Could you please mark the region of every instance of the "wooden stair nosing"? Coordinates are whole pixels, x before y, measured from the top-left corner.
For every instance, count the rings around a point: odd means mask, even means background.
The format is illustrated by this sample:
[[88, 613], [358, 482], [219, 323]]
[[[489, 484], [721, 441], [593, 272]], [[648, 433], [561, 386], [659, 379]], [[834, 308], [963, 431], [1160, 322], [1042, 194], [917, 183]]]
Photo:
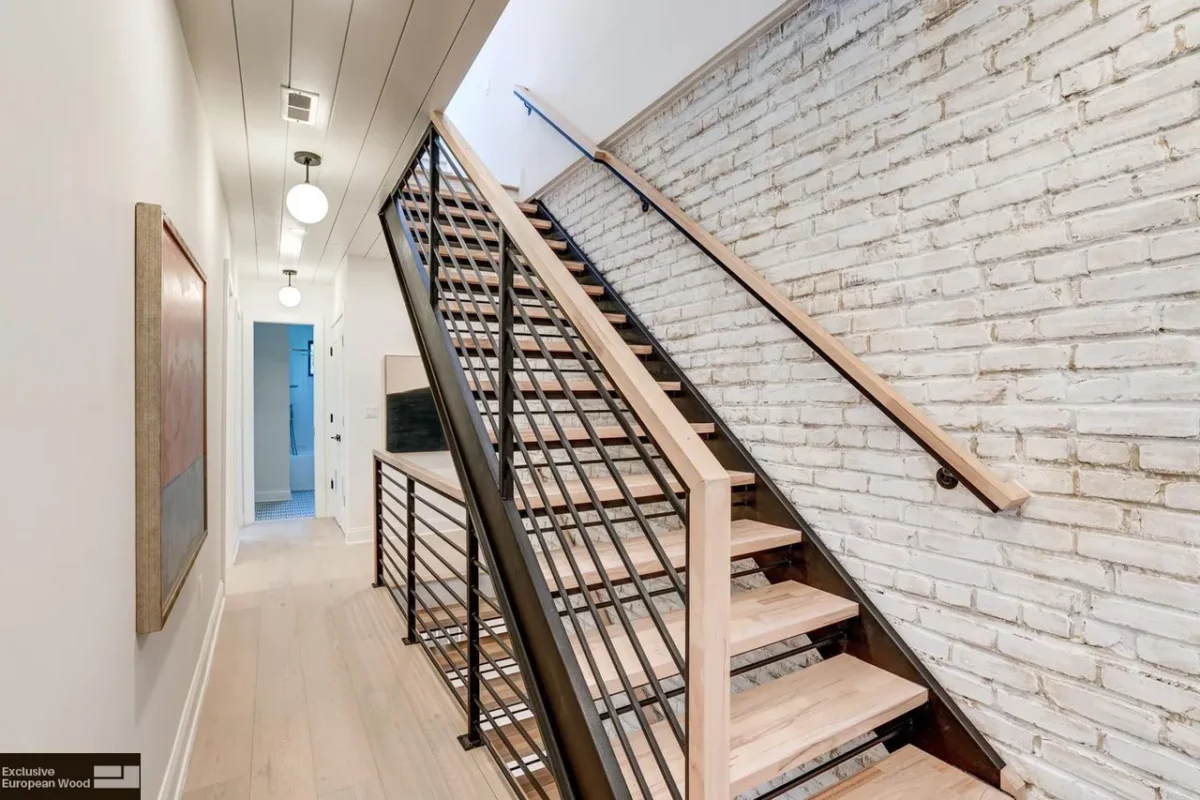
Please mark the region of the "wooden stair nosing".
[[[441, 215], [450, 216], [469, 217], [476, 220], [483, 221], [487, 220], [499, 224], [498, 216], [489, 212], [485, 212], [474, 209], [461, 210], [456, 207], [450, 207], [440, 206]], [[430, 209], [427, 203], [410, 199], [406, 199], [403, 204], [410, 210], [428, 213]], [[552, 229], [552, 224], [547, 220], [532, 217], [528, 219], [537, 230], [547, 231]]]
[[[730, 744], [731, 798], [813, 760], [923, 705], [929, 697], [927, 689], [848, 655], [843, 654], [736, 694], [731, 699]], [[649, 728], [667, 760], [677, 785], [682, 786], [685, 759], [667, 723], [659, 722]], [[640, 764], [653, 764], [646, 732], [640, 731], [630, 735], [634, 759]], [[670, 798], [665, 778], [653, 767], [643, 771], [653, 798]], [[627, 775], [631, 774], [625, 750], [617, 745], [617, 758]]]
[[[490, 210], [490, 205], [479, 196], [478, 200], [468, 192], [447, 191], [439, 188], [438, 197], [445, 201], [452, 201], [456, 200], [474, 205], [481, 209]], [[413, 196], [427, 194], [429, 189], [420, 185], [416, 185], [409, 181], [402, 190]], [[524, 214], [536, 214], [539, 210], [535, 203], [513, 201]]]
[[[494, 317], [499, 317], [495, 307], [481, 298], [476, 309], [474, 303], [455, 301], [442, 303], [441, 310], [446, 313], [466, 318], [478, 315]], [[546, 309], [539, 305], [523, 305], [525, 315], [534, 320], [545, 320], [549, 321], [555, 318], [551, 311]], [[604, 312], [605, 319], [614, 325], [624, 325], [628, 319], [624, 314]], [[521, 315], [515, 314], [519, 322]]]
[[[791, 580], [734, 594], [731, 599], [730, 640], [731, 655], [738, 655], [854, 618], [858, 615], [859, 604]], [[661, 679], [677, 674], [678, 670], [654, 621], [647, 616], [634, 621], [632, 626], [656, 678]], [[601, 673], [599, 678], [590, 670], [586, 670], [585, 679], [594, 697], [599, 699], [601, 684], [610, 694], [623, 691], [622, 684], [598, 630], [584, 637]], [[606, 627], [621, 666], [631, 685], [636, 687], [649, 682], [645, 668], [638, 658], [629, 635], [622, 625], [614, 623]], [[686, 609], [678, 609], [662, 614], [662, 621], [681, 650], [686, 640]], [[577, 637], [571, 636], [577, 653], [582, 646]], [[580, 665], [587, 663], [580, 654]]]
[[[597, 388], [590, 379], [569, 379], [566, 385], [573, 393], [582, 394], [597, 393]], [[564, 392], [564, 386], [556, 379], [544, 378], [538, 380], [537, 384], [543, 392], [552, 393], [560, 393]], [[468, 376], [468, 386], [473, 392], [494, 393], [495, 389], [488, 380], [476, 381], [474, 377]], [[682, 384], [678, 381], [657, 381], [659, 388], [667, 394], [682, 391]], [[518, 391], [529, 392], [534, 391], [534, 381], [527, 379], [518, 379], [515, 384]], [[609, 392], [616, 392], [611, 383], [606, 377], [601, 383]]]
[[[731, 523], [731, 561], [757, 553], [775, 549], [798, 543], [802, 540], [802, 532], [752, 520], [736, 520]], [[585, 546], [577, 545], [572, 550], [584, 584], [589, 587], [601, 586], [600, 569], [613, 581], [625, 580], [630, 576], [620, 554], [612, 543], [597, 543], [595, 547], [600, 565], [596, 565]], [[643, 577], [651, 577], [663, 573], [663, 567], [649, 542], [642, 538], [622, 540], [626, 553], [638, 574]], [[544, 554], [537, 555], [546, 581], [552, 592], [558, 591], [553, 571], [558, 573], [565, 590], [572, 591], [580, 586], [572, 570], [567, 554], [561, 550], [551, 551], [549, 562]], [[685, 567], [687, 562], [686, 532], [680, 530], [661, 534], [657, 538], [661, 549], [675, 568]]]
[[[453, 247], [461, 247], [456, 241], [460, 235], [470, 245], [476, 245], [475, 249], [486, 249], [478, 246], [478, 240], [488, 243], [487, 251], [493, 252], [498, 243], [499, 237], [489, 229], [463, 230], [454, 226], [442, 223], [438, 225], [439, 230], [443, 236], [443, 242]], [[568, 249], [567, 243], [563, 240], [550, 238], [543, 236], [543, 240], [549, 245], [552, 250], [562, 252]], [[411, 227], [427, 235], [427, 224], [418, 220], [412, 223]]]
[[911, 745], [906, 745], [868, 768], [815, 796], [811, 800], [912, 800], [916, 798], [935, 798], [939, 800], [1011, 800], [1010, 796], [990, 786]]
[[[465, 284], [469, 286], [479, 286], [498, 287], [500, 283], [500, 276], [494, 272], [489, 271], [483, 272], [482, 276], [472, 271], [466, 272], [461, 276], [457, 274], [450, 275], [445, 269], [438, 271], [439, 281], [457, 286]], [[605, 292], [602, 286], [593, 284], [578, 284], [589, 296], [596, 297], [602, 296]], [[530, 290], [530, 286], [524, 278], [518, 276], [513, 279], [514, 288], [520, 290]], [[540, 281], [536, 281], [535, 286], [543, 292], [548, 292]]]
[[[491, 340], [482, 335], [484, 331], [475, 331], [478, 335], [476, 341], [469, 336], [469, 332], [457, 329], [450, 329], [451, 334], [463, 334], [463, 343], [460, 345], [455, 336], [455, 345], [462, 349], [494, 350]], [[561, 338], [544, 337], [543, 342], [548, 352], [558, 354], [571, 354], [572, 350], [569, 342]], [[522, 352], [539, 354], [541, 351], [537, 342], [533, 337], [517, 336], [515, 342]], [[654, 351], [649, 345], [626, 343], [635, 355], [649, 355]], [[585, 356], [590, 354], [585, 343], [576, 338], [577, 346]]]
[[[598, 439], [607, 441], [616, 440], [624, 440], [628, 438], [623, 428], [618, 425], [592, 426]], [[564, 427], [563, 431], [568, 441], [592, 441], [586, 429], [581, 427]], [[691, 423], [692, 428], [699, 436], [712, 435], [717, 431], [714, 423]], [[544, 441], [551, 442], [561, 441], [558, 432], [552, 427], [541, 427], [539, 431]], [[531, 443], [537, 442], [537, 436], [531, 428], [519, 428], [522, 442]], [[640, 425], [633, 424], [634, 435], [644, 438], [645, 434]], [[496, 441], [496, 435], [493, 430], [489, 435], [494, 445]]]
[[[543, 482], [547, 497], [544, 501], [534, 484], [527, 484], [528, 506], [523, 499], [518, 499], [517, 506], [523, 510], [542, 510], [548, 505], [553, 508], [565, 506], [568, 498], [577, 506], [590, 505], [591, 499], [582, 481], [575, 479], [563, 481], [567, 492], [562, 491], [549, 480]], [[664, 496], [663, 488], [649, 472], [621, 476], [630, 496], [637, 500]], [[601, 503], [613, 502], [625, 499], [616, 479], [590, 479], [591, 487]], [[753, 472], [730, 471], [731, 488], [752, 486], [756, 479]], [[667, 482], [670, 489], [678, 495], [684, 488], [675, 478], [668, 478]]]

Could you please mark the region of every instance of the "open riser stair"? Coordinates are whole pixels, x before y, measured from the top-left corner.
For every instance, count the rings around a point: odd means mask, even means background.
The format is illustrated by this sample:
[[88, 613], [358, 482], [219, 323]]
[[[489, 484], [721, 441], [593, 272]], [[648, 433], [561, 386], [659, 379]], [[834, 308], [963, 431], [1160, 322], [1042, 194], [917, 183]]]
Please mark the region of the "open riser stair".
[[[476, 435], [495, 467], [494, 498], [474, 496], [469, 454], [456, 451], [457, 475], [431, 475], [405, 457], [377, 454], [380, 549], [388, 559], [379, 576], [408, 618], [412, 640], [425, 648], [468, 714], [466, 744], [487, 746], [523, 797], [591, 796], [772, 798], [825, 785], [866, 759], [872, 766], [820, 795], [826, 798], [1000, 798], [1002, 762], [863, 593], [546, 208], [497, 197], [493, 181], [443, 118], [436, 122], [381, 214], [406, 299], [431, 311], [411, 314], [427, 361], [439, 357], [451, 365], [430, 372], [445, 428], [455, 425], [453, 403], [464, 400], [477, 429], [448, 431], [452, 447]], [[687, 431], [679, 435], [714, 458], [727, 482], [727, 626], [723, 627], [732, 666], [718, 689], [728, 697], [721, 786], [689, 785], [690, 719], [708, 685], [693, 685], [699, 641], [689, 639], [689, 603], [699, 602], [689, 555], [696, 552], [696, 494], [648, 407], [619, 386], [630, 383], [611, 366], [619, 361], [641, 369], [643, 384], [667, 399]], [[495, 498], [519, 521], [520, 547], [574, 681], [572, 691], [591, 727], [582, 732], [555, 725], [528, 670], [540, 670], [536, 642], [525, 635], [519, 593], [503, 558], [507, 540], [467, 522]], [[576, 767], [572, 736], [595, 738], [597, 758], [612, 786], [560, 786]], [[447, 525], [437, 534], [412, 535], [438, 503]], [[628, 349], [617, 358], [589, 341]], [[547, 251], [562, 272], [542, 272]], [[565, 275], [583, 294], [554, 286]], [[533, 252], [531, 234], [549, 246]], [[593, 307], [580, 317], [580, 297]]]

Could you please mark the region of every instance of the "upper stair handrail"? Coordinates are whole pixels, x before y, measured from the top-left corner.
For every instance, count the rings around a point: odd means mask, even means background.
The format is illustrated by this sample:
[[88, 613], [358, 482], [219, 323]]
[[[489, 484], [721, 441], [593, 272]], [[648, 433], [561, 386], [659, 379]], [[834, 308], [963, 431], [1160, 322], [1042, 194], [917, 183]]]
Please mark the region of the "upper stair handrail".
[[702, 228], [673, 202], [630, 167], [589, 139], [542, 98], [526, 87], [518, 85], [513, 91], [530, 113], [536, 113], [590, 160], [604, 165], [640, 197], [645, 207], [652, 206], [675, 227], [756, 298], [887, 416], [908, 434], [940, 464], [938, 483], [951, 489], [960, 481], [994, 513], [1021, 506], [1030, 496], [1029, 492], [1014, 481], [1002, 478], [943, 430], [816, 321], [791, 302], [788, 297], [717, 238]]
[[731, 488], [730, 475], [561, 261], [454, 126], [441, 112], [434, 112], [431, 120], [443, 143], [474, 182], [479, 193], [582, 339], [685, 488], [687, 501], [687, 737], [688, 798], [712, 800], [729, 796], [729, 661]]

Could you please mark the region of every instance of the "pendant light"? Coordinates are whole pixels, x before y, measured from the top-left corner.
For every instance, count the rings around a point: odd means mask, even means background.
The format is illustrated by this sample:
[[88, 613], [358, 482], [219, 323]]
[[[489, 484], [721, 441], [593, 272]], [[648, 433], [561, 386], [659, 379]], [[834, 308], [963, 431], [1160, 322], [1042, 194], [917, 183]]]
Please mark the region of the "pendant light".
[[292, 187], [286, 195], [286, 206], [290, 214], [298, 221], [305, 224], [314, 224], [323, 220], [328, 211], [328, 201], [322, 190], [309, 182], [309, 167], [321, 166], [321, 158], [316, 154], [306, 151], [297, 151], [294, 155], [294, 160], [305, 167], [305, 181]]
[[301, 294], [300, 290], [291, 284], [292, 277], [297, 274], [296, 270], [287, 269], [282, 271], [288, 278], [288, 283], [286, 287], [281, 287], [278, 293], [279, 302], [285, 307], [289, 308], [293, 308], [299, 305], [301, 301]]

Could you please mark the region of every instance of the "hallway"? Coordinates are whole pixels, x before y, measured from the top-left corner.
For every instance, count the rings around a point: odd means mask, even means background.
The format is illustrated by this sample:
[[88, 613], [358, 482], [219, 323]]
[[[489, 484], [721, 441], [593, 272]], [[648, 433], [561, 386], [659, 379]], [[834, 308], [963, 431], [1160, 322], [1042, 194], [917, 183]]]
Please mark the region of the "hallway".
[[509, 791], [484, 750], [463, 752], [454, 738], [462, 732], [462, 716], [419, 649], [404, 647], [401, 616], [384, 592], [370, 589], [371, 544], [345, 546], [340, 529], [328, 518], [257, 524], [242, 531], [237, 563], [229, 570], [226, 605], [191, 758], [184, 797], [188, 800], [240, 800], [250, 798], [369, 800], [392, 798], [509, 800]]

